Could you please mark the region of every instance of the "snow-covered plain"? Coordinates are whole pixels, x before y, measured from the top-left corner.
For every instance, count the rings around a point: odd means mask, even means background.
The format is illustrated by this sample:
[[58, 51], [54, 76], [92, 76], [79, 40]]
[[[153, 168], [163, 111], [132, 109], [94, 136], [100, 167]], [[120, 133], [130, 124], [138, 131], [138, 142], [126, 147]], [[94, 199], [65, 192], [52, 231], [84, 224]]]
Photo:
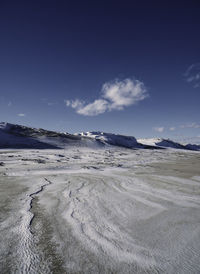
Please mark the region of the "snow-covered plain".
[[41, 150], [37, 149], [0, 149], [0, 211], [1, 215], [0, 224], [0, 273], [127, 273], [200, 273], [200, 153], [177, 149], [152, 150], [148, 149], [129, 149], [112, 146], [98, 147], [94, 148], [74, 146], [69, 146], [64, 149]]

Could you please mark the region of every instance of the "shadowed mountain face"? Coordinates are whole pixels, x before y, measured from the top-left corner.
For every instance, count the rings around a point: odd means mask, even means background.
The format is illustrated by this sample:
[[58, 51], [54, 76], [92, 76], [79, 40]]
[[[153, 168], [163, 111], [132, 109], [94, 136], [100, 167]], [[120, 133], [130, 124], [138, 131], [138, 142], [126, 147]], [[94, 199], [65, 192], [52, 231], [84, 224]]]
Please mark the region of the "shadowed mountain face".
[[157, 146], [166, 147], [181, 149], [185, 149], [185, 146], [170, 140], [162, 139], [156, 143]]
[[71, 134], [65, 133], [61, 133], [53, 131], [45, 130], [40, 128], [40, 129], [33, 128], [20, 125], [13, 124], [7, 123], [0, 123], [0, 129], [7, 133], [12, 134], [17, 136], [30, 137], [40, 137], [44, 136], [49, 137], [60, 137], [74, 139], [80, 139], [79, 137]]
[[131, 149], [158, 149], [171, 148], [193, 150], [200, 150], [200, 146], [188, 144], [189, 145], [184, 145], [174, 142], [170, 140], [162, 139], [142, 139], [136, 140], [136, 138], [132, 136], [127, 136], [109, 133], [99, 132], [87, 132], [76, 134], [63, 133], [41, 129], [34, 128], [2, 122], [0, 125], [0, 148], [25, 148], [48, 149], [62, 149], [68, 146], [95, 147], [114, 146], [118, 146]]
[[49, 148], [66, 148], [66, 146], [81, 146], [103, 147], [107, 145], [119, 146], [127, 148], [139, 148], [137, 141], [134, 137], [119, 135], [112, 134], [108, 133], [98, 133], [92, 132], [89, 134], [74, 134], [56, 132], [42, 129], [37, 129], [24, 126], [7, 123], [0, 123], [0, 147], [3, 148]]
[[81, 139], [78, 136], [74, 136], [69, 134], [59, 133], [42, 129], [37, 129], [24, 126], [11, 124], [7, 123], [0, 123], [0, 148], [29, 148], [44, 149], [48, 149], [61, 148], [63, 143], [69, 141]]
[[20, 149], [27, 148], [46, 149], [51, 149], [58, 148], [57, 146], [38, 140], [37, 139], [27, 135], [27, 137], [22, 131], [20, 134], [20, 131], [14, 131], [14, 130], [11, 126], [10, 130], [8, 127], [5, 129], [0, 129], [0, 148], [22, 148]]

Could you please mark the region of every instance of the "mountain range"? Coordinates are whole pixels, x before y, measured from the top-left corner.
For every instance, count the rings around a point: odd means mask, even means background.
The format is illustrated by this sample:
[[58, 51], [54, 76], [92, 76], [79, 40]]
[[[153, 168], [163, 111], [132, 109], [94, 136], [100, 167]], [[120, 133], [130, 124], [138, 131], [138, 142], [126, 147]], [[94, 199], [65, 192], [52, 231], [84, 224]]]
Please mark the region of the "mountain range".
[[64, 133], [42, 129], [40, 127], [39, 129], [20, 125], [3, 122], [0, 123], [0, 148], [19, 148], [56, 149], [60, 148], [61, 149], [67, 148], [67, 146], [79, 146], [94, 147], [113, 146], [117, 146], [132, 149], [164, 149], [169, 148], [189, 150], [200, 151], [200, 145], [194, 144], [188, 144], [184, 145], [173, 141], [169, 139], [158, 138], [144, 139], [136, 139], [135, 137], [97, 131], [91, 132], [84, 132], [80, 133], [72, 134], [65, 132]]

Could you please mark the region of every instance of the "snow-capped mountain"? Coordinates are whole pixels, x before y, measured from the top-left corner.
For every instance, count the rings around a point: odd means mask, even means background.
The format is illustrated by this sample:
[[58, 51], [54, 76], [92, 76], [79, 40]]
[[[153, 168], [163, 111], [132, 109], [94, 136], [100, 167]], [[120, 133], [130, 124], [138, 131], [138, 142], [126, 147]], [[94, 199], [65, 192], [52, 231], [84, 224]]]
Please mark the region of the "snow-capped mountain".
[[137, 139], [138, 143], [140, 143], [144, 145], [147, 145], [157, 147], [172, 148], [179, 149], [196, 150], [200, 150], [200, 146], [198, 145], [187, 144], [185, 145], [179, 143], [171, 140], [170, 139], [156, 138], [147, 138], [145, 139]]
[[76, 135], [79, 136], [91, 138], [101, 142], [101, 143], [106, 144], [112, 145], [125, 147], [128, 148], [133, 148], [138, 146], [138, 144], [136, 138], [131, 136], [127, 136], [115, 134], [109, 133], [99, 132], [95, 132], [83, 132]]
[[149, 139], [138, 139], [138, 141], [139, 143], [153, 146], [166, 147], [182, 149], [184, 149], [186, 148], [182, 145], [173, 141], [168, 139], [156, 138], [151, 138]]
[[133, 149], [137, 148], [150, 149], [174, 148], [177, 149], [200, 150], [200, 146], [191, 144], [183, 145], [168, 139], [152, 138], [154, 139], [140, 139], [136, 140], [136, 138], [132, 136], [127, 136], [116, 134], [101, 132], [85, 132], [74, 134], [64, 133], [41, 129], [38, 129], [25, 126], [2, 122], [0, 124], [0, 148], [36, 148], [40, 149], [51, 148], [65, 148], [68, 146], [80, 146], [93, 147], [114, 146], [118, 146]]
[[27, 148], [59, 148], [63, 148], [69, 145], [74, 146], [84, 146], [101, 147], [107, 145], [119, 146], [123, 147], [130, 148], [140, 147], [142, 145], [138, 145], [137, 141], [134, 137], [130, 136], [126, 136], [108, 133], [98, 132], [90, 132], [74, 134], [56, 132], [42, 129], [38, 129], [24, 126], [7, 123], [2, 122], [4, 123], [0, 123], [0, 147]]
[[49, 148], [61, 148], [65, 146], [67, 144], [71, 144], [76, 141], [81, 139], [77, 136], [66, 133], [61, 133], [42, 129], [38, 129], [24, 126], [7, 123], [2, 122], [1, 124], [0, 122], [0, 148], [42, 148], [40, 149]]

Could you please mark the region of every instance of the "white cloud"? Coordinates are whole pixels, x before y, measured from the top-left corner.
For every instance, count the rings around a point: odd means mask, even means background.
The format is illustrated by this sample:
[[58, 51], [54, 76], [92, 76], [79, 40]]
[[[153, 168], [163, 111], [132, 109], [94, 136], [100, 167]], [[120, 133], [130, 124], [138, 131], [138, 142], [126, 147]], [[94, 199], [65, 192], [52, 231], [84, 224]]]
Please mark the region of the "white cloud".
[[8, 103], [8, 107], [11, 107], [12, 106], [12, 102], [10, 100]]
[[25, 117], [27, 115], [23, 113], [19, 113], [18, 116], [21, 117]]
[[162, 133], [164, 131], [164, 127], [154, 127], [153, 129], [158, 132]]
[[84, 106], [84, 101], [78, 100], [80, 99], [76, 99], [74, 100], [65, 100], [65, 103], [67, 107], [71, 107], [77, 110], [83, 108]]
[[95, 116], [103, 113], [108, 109], [109, 105], [109, 104], [106, 100], [100, 99], [95, 100], [93, 103], [88, 104], [85, 106], [77, 110], [77, 113], [80, 114], [87, 116]]
[[200, 124], [196, 123], [197, 122], [194, 122], [190, 123], [184, 124], [179, 127], [183, 128], [200, 128]]
[[133, 105], [140, 101], [144, 99], [148, 96], [146, 89], [143, 83], [137, 80], [127, 79], [122, 81], [116, 80], [112, 82], [105, 83], [102, 88], [100, 98], [96, 99], [94, 102], [86, 104], [85, 102], [78, 99], [74, 100], [65, 100], [66, 107], [71, 107], [75, 109], [77, 113], [82, 115], [89, 116], [93, 116], [101, 114], [107, 111], [118, 110], [122, 110], [126, 107]]
[[173, 131], [177, 128], [173, 127], [170, 127], [169, 130], [171, 131]]
[[197, 64], [192, 64], [187, 70], [184, 75], [186, 78], [186, 80], [187, 82], [192, 84], [194, 88], [196, 88], [200, 87], [200, 63], [195, 63]]
[[71, 100], [64, 100], [64, 101], [66, 105], [67, 106], [71, 106]]
[[103, 96], [106, 99], [110, 102], [109, 106], [110, 110], [115, 109], [120, 110], [127, 106], [133, 105], [147, 97], [147, 93], [143, 83], [136, 80], [134, 81], [130, 79], [125, 79], [124, 81], [120, 81], [116, 80], [113, 82], [109, 83], [105, 83], [102, 88]]

